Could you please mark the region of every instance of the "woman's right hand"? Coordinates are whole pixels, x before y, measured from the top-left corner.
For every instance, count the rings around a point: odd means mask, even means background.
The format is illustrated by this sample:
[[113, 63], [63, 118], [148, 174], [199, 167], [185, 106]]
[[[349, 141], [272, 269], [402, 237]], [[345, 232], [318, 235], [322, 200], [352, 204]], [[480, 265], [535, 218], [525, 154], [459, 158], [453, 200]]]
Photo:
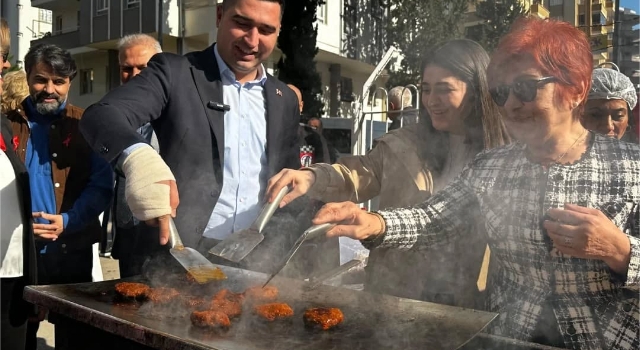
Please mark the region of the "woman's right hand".
[[266, 194], [267, 202], [271, 203], [276, 197], [282, 187], [289, 186], [291, 190], [282, 200], [279, 206], [281, 208], [301, 196], [306, 194], [315, 182], [315, 174], [309, 170], [300, 170], [284, 169], [269, 179]]

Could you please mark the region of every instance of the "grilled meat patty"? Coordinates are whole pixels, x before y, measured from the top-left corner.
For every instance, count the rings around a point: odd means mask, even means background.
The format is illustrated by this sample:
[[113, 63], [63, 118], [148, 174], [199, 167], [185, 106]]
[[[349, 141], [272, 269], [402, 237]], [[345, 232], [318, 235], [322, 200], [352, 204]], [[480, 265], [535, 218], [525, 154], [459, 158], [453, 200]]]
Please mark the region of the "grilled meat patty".
[[191, 321], [194, 326], [203, 328], [220, 329], [226, 329], [230, 327], [231, 323], [228, 316], [224, 313], [219, 311], [211, 310], [206, 310], [204, 311], [196, 311], [192, 312], [190, 317]]
[[294, 313], [293, 309], [286, 303], [270, 303], [259, 305], [254, 307], [254, 312], [259, 316], [269, 321], [272, 321], [284, 319], [292, 317]]
[[320, 327], [323, 330], [327, 330], [332, 328], [338, 325], [343, 322], [344, 316], [341, 310], [337, 308], [312, 308], [307, 310], [306, 310], [303, 316], [303, 319], [305, 326], [312, 328]]
[[255, 286], [249, 288], [245, 290], [244, 295], [249, 300], [263, 302], [274, 301], [278, 298], [279, 292], [277, 288], [273, 286], [265, 286], [264, 288], [261, 286]]
[[120, 282], [115, 285], [115, 290], [118, 295], [123, 298], [128, 299], [135, 299], [139, 300], [146, 299], [151, 288], [147, 285], [142, 283]]

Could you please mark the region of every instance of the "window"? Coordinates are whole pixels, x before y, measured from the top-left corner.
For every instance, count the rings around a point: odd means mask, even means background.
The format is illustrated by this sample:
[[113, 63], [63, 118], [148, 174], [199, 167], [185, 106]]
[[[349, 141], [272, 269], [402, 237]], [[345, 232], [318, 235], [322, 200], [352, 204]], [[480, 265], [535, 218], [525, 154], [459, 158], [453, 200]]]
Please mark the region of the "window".
[[550, 6], [564, 5], [562, 4], [564, 4], [564, 0], [550, 0]]
[[135, 8], [139, 7], [140, 3], [140, 1], [138, 0], [127, 0], [126, 7], [127, 9], [134, 8]]
[[88, 94], [92, 94], [93, 80], [93, 69], [82, 69], [84, 70], [80, 70], [80, 95]]
[[50, 10], [40, 9], [39, 10], [38, 15], [38, 19], [40, 22], [47, 23], [52, 23], [52, 13]]
[[316, 14], [318, 23], [328, 24], [327, 23], [327, 5], [326, 0], [324, 4], [318, 5], [317, 12]]
[[63, 29], [63, 20], [62, 16], [56, 16], [55, 24], [54, 29], [54, 33], [57, 34], [61, 34]]
[[606, 17], [601, 13], [594, 13], [596, 14], [592, 14], [592, 25], [605, 25], [606, 23]]
[[580, 26], [584, 26], [586, 24], [585, 21], [585, 16], [584, 14], [580, 14], [578, 17], [578, 25]]
[[347, 77], [341, 77], [340, 80], [340, 89], [339, 87], [340, 95], [340, 101], [345, 102], [353, 102], [354, 100], [352, 79]]
[[94, 0], [95, 4], [94, 6], [95, 12], [95, 16], [98, 16], [103, 15], [107, 13], [109, 9], [109, 1], [107, 0]]

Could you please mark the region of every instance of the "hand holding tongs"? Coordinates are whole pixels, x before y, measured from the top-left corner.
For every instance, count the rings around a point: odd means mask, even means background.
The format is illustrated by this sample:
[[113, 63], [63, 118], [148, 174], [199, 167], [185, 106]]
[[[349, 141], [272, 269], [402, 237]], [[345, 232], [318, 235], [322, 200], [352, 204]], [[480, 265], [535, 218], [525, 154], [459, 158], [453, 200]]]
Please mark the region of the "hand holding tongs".
[[332, 223], [326, 223], [324, 224], [316, 225], [309, 228], [301, 235], [287, 254], [278, 266], [274, 273], [269, 276], [263, 287], [265, 286], [286, 266], [305, 240], [315, 238], [324, 235], [332, 228], [336, 225]]

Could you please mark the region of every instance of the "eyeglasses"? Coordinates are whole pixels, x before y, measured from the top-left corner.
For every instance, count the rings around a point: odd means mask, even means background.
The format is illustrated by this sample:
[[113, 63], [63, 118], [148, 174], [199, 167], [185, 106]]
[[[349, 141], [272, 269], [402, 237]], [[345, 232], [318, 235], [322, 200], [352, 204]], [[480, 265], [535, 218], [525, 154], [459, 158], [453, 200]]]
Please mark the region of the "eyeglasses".
[[2, 61], [3, 63], [7, 61], [8, 61], [8, 52], [6, 53], [2, 53]]
[[557, 80], [556, 77], [551, 76], [549, 77], [544, 77], [537, 79], [525, 79], [516, 81], [510, 85], [501, 85], [490, 89], [490, 93], [495, 103], [501, 107], [505, 105], [511, 91], [513, 92], [514, 96], [523, 102], [531, 102], [536, 99], [538, 89], [546, 84]]

